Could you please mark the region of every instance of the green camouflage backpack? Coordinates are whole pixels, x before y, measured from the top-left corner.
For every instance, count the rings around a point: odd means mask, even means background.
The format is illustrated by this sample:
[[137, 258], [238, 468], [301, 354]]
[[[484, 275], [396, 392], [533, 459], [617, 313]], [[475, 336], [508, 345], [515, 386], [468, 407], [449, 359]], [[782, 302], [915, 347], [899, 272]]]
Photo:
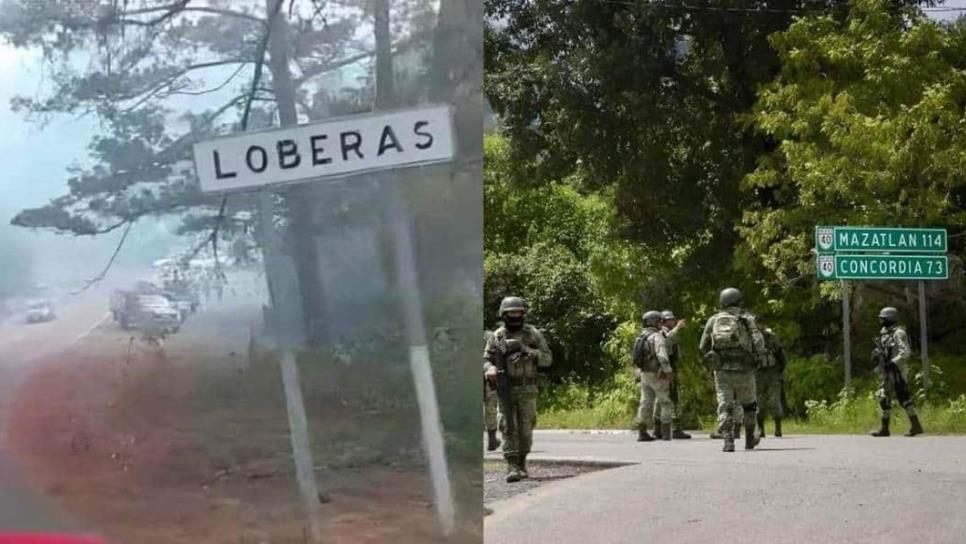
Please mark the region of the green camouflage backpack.
[[632, 361], [634, 366], [644, 371], [652, 371], [656, 366], [656, 359], [651, 345], [648, 341], [653, 334], [658, 334], [658, 331], [645, 331], [636, 339], [632, 354]]
[[753, 344], [748, 325], [744, 323], [742, 318], [723, 311], [716, 319], [711, 330], [712, 350], [716, 352], [743, 352], [751, 354], [754, 352]]

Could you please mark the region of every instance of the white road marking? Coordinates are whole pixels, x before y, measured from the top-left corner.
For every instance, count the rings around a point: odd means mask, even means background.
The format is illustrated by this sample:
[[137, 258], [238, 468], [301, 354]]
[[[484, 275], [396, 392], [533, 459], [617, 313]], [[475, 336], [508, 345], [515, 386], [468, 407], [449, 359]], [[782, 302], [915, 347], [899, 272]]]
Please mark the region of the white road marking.
[[88, 336], [92, 333], [106, 321], [110, 318], [111, 315], [110, 312], [106, 312], [101, 319], [96, 322], [90, 327], [82, 333], [75, 337], [71, 344], [72, 345], [82, 340]]

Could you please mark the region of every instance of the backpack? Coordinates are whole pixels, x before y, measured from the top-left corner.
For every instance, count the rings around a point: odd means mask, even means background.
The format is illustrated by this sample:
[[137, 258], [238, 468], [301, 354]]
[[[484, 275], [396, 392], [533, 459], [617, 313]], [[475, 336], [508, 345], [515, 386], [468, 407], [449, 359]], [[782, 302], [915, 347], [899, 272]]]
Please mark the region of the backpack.
[[632, 354], [632, 361], [634, 366], [642, 370], [647, 370], [654, 358], [654, 354], [651, 345], [648, 341], [651, 336], [658, 331], [645, 331], [636, 339]]
[[724, 312], [716, 318], [711, 331], [712, 350], [718, 352], [732, 352], [741, 351], [747, 353], [754, 353], [753, 343], [749, 333], [749, 328], [740, 317]]

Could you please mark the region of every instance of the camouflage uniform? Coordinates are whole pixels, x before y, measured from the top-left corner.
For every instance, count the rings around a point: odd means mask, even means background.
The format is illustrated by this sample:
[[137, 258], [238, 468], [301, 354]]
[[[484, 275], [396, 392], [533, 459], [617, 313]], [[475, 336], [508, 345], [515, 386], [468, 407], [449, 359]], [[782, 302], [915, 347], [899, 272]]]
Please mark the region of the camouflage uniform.
[[[908, 361], [913, 353], [910, 346], [907, 333], [904, 327], [900, 325], [894, 325], [890, 327], [883, 327], [879, 333], [880, 342], [888, 351], [887, 357], [896, 365], [903, 381], [908, 384]], [[909, 417], [917, 416], [911, 396], [907, 391], [900, 393], [897, 389], [897, 380], [893, 373], [883, 373], [879, 369], [880, 379], [880, 386], [876, 394], [880, 404], [881, 415], [883, 419], [890, 419], [893, 399], [897, 398]]]
[[784, 416], [782, 401], [782, 387], [787, 360], [783, 349], [777, 337], [771, 330], [766, 328], [762, 331], [765, 343], [765, 352], [760, 365], [755, 373], [756, 391], [759, 405], [758, 422], [760, 436], [764, 436], [764, 416], [769, 415], [775, 419], [775, 436], [781, 436], [781, 421]]
[[[677, 375], [682, 355], [679, 339], [679, 334], [683, 327], [683, 322], [679, 322], [675, 327], [671, 328], [662, 325], [661, 332], [667, 340], [668, 354], [672, 370], [677, 377]], [[670, 389], [669, 394], [674, 410], [674, 416], [672, 419], [672, 431], [675, 435], [674, 438], [691, 438], [680, 428], [679, 418], [680, 414], [679, 401], [678, 380], [675, 379], [670, 382]], [[655, 409], [654, 418], [660, 418], [658, 411], [660, 408], [660, 404], [655, 404]]]
[[[726, 444], [726, 451], [733, 451], [734, 432], [737, 416], [736, 411], [739, 405], [743, 411], [743, 421], [746, 432], [746, 449], [754, 448], [754, 428], [757, 422], [757, 401], [754, 372], [758, 364], [757, 356], [764, 352], [764, 340], [754, 321], [754, 316], [732, 304], [710, 318], [703, 332], [699, 347], [702, 353], [710, 355], [714, 362], [716, 394], [718, 405], [718, 427], [724, 437]], [[739, 332], [743, 339], [744, 348], [726, 350], [717, 348], [714, 344], [712, 333], [718, 320], [730, 315], [738, 318]]]
[[880, 376], [880, 387], [877, 393], [881, 411], [881, 428], [872, 433], [872, 437], [890, 436], [889, 428], [893, 398], [895, 398], [905, 410], [912, 426], [905, 436], [915, 436], [924, 432], [916, 412], [908, 384], [908, 361], [912, 355], [912, 351], [905, 328], [897, 324], [898, 312], [895, 307], [887, 307], [880, 310], [879, 319], [882, 327], [876, 340], [876, 371]]
[[633, 360], [641, 362], [641, 393], [637, 421], [639, 431], [644, 437], [648, 428], [654, 428], [654, 419], [658, 415], [663, 426], [662, 437], [666, 434], [668, 441], [671, 437], [670, 428], [675, 412], [670, 393], [671, 381], [665, 377], [673, 372], [669, 355], [669, 342], [659, 328], [647, 327], [635, 342]]
[[[502, 325], [488, 340], [484, 352], [484, 373], [492, 367], [505, 374], [509, 384], [509, 399], [499, 399], [500, 415], [500, 429], [503, 436], [503, 451], [510, 470], [526, 474], [525, 462], [532, 445], [532, 435], [537, 416], [536, 403], [539, 381], [537, 369], [549, 367], [552, 363], [552, 354], [542, 333], [531, 325], [525, 324], [520, 331], [512, 332]], [[509, 355], [507, 353], [507, 340], [517, 340], [536, 354], [531, 357], [517, 354]]]
[[[484, 379], [483, 387], [484, 401], [484, 422], [488, 437], [488, 443], [487, 450], [492, 451], [499, 447], [500, 441], [496, 439], [496, 433], [498, 429], [499, 404], [498, 395], [495, 389]], [[484, 331], [484, 347], [493, 334], [491, 331]]]

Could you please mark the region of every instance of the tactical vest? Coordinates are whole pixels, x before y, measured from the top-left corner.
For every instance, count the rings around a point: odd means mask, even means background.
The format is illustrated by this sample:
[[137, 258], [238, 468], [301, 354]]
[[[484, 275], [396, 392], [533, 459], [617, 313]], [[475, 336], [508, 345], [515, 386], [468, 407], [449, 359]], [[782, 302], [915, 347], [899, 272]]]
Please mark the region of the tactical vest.
[[537, 358], [521, 356], [521, 353], [507, 354], [507, 339], [513, 339], [518, 340], [526, 346], [535, 350], [539, 350], [539, 346], [528, 327], [524, 326], [519, 332], [512, 333], [504, 327], [500, 327], [494, 334], [496, 344], [501, 355], [501, 359], [508, 377], [515, 379], [523, 378], [536, 379], [539, 375], [537, 371]]

